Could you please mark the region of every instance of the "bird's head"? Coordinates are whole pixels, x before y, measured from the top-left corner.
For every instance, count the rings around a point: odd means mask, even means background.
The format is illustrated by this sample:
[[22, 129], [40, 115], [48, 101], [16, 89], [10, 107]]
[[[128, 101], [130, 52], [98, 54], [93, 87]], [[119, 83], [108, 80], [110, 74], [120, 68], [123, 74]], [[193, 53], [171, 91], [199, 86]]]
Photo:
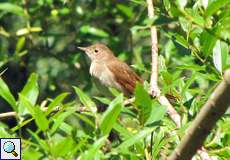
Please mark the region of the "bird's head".
[[106, 45], [100, 43], [96, 43], [98, 44], [94, 44], [86, 47], [77, 47], [81, 50], [85, 52], [92, 61], [104, 62], [105, 61], [109, 60], [114, 57], [113, 53], [112, 52]]

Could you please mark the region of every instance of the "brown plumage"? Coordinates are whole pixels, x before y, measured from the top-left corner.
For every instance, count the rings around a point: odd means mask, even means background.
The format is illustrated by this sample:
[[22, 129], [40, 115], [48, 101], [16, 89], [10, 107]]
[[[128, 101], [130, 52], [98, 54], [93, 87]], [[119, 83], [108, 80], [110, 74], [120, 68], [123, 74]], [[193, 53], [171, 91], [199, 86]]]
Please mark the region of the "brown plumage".
[[126, 63], [120, 61], [120, 60], [117, 59], [109, 63], [108, 64], [108, 68], [109, 68], [112, 73], [113, 71], [114, 77], [115, 75], [115, 80], [122, 86], [123, 90], [125, 90], [126, 93], [131, 94], [134, 92], [135, 88], [137, 82], [142, 83], [143, 81]]
[[80, 49], [84, 51], [88, 56], [91, 59], [90, 74], [100, 80], [102, 84], [103, 84], [109, 87], [113, 87], [121, 91], [127, 95], [129, 95], [133, 93], [137, 82], [143, 83], [143, 80], [125, 63], [121, 61], [116, 57], [115, 57], [113, 53], [108, 47], [103, 44], [96, 44], [86, 47], [77, 47]]

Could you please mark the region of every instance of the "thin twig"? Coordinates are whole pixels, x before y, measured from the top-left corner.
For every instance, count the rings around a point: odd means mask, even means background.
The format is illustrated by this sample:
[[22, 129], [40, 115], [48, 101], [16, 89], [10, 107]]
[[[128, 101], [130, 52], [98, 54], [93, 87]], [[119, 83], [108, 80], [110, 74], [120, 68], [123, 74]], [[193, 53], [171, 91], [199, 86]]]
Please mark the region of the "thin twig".
[[[0, 113], [0, 120], [6, 119], [9, 118], [16, 117], [17, 116], [17, 112], [7, 112], [3, 113]], [[56, 106], [52, 111], [53, 112], [58, 112], [60, 110], [60, 106]], [[49, 109], [46, 107], [41, 107], [41, 110], [45, 112]]]
[[[150, 28], [151, 34], [151, 43], [152, 61], [152, 68], [150, 84], [151, 85], [150, 90], [153, 96], [160, 96], [160, 90], [159, 90], [157, 82], [158, 82], [158, 49], [157, 45], [158, 45], [157, 35], [157, 31], [155, 26], [151, 26]], [[153, 19], [154, 17], [154, 10], [152, 0], [147, 0], [148, 8], [148, 15], [150, 19]]]
[[[160, 88], [159, 90], [158, 83], [158, 50], [157, 43], [158, 45], [157, 34], [157, 30], [155, 26], [151, 26], [150, 31], [151, 29], [151, 42], [152, 50], [151, 48], [152, 56], [152, 67], [150, 85], [150, 91], [152, 96], [157, 97], [159, 102], [163, 105], [167, 106], [167, 111], [172, 120], [174, 121], [178, 128], [181, 126], [181, 118], [180, 116], [173, 107], [165, 96], [161, 95]], [[152, 0], [147, 0], [148, 10], [148, 15], [150, 19], [154, 18], [154, 9], [153, 5]]]
[[15, 112], [8, 112], [4, 113], [0, 113], [0, 120], [6, 119], [12, 117], [16, 117], [17, 113]]

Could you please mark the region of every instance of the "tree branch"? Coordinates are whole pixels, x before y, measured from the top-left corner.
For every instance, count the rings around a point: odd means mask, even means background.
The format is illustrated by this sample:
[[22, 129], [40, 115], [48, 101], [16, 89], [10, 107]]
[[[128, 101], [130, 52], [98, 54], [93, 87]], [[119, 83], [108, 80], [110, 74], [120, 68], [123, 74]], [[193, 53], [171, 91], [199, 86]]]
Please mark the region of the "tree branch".
[[17, 113], [15, 112], [8, 112], [4, 113], [0, 113], [0, 120], [6, 119], [12, 117], [16, 117]]
[[[180, 127], [181, 123], [181, 118], [180, 116], [173, 107], [165, 96], [161, 95], [160, 90], [158, 86], [158, 50], [157, 43], [158, 45], [157, 35], [157, 31], [155, 26], [151, 26], [150, 30], [151, 32], [151, 43], [152, 49], [151, 47], [152, 57], [152, 64], [150, 86], [150, 92], [152, 96], [157, 97], [159, 102], [163, 105], [167, 106], [167, 111], [172, 120], [174, 121], [178, 128]], [[153, 5], [152, 0], [147, 0], [148, 12], [148, 16], [150, 19], [154, 18], [154, 9]]]
[[213, 127], [214, 127], [216, 123], [226, 111], [228, 108], [230, 104], [230, 69], [225, 72], [225, 73], [223, 81], [220, 83], [208, 100], [201, 109], [201, 110], [186, 132], [184, 137], [183, 137], [181, 142], [171, 155], [168, 160], [187, 160], [191, 159], [198, 149], [200, 148]]
[[[158, 87], [158, 55], [158, 50], [157, 43], [158, 45], [157, 35], [157, 31], [155, 26], [151, 26], [150, 30], [151, 34], [151, 43], [152, 61], [152, 68], [151, 75], [150, 86], [151, 86], [150, 90], [152, 95], [157, 97], [160, 96], [160, 91]], [[148, 15], [150, 19], [153, 19], [154, 17], [154, 10], [152, 0], [147, 0], [148, 8]]]

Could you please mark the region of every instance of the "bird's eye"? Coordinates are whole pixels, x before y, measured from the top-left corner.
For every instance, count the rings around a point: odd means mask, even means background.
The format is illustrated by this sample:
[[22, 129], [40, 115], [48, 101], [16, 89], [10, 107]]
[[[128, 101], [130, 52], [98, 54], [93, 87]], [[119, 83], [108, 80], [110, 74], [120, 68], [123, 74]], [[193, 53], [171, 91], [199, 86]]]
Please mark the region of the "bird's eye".
[[94, 49], [95, 53], [98, 53], [98, 50], [96, 48], [95, 51]]

